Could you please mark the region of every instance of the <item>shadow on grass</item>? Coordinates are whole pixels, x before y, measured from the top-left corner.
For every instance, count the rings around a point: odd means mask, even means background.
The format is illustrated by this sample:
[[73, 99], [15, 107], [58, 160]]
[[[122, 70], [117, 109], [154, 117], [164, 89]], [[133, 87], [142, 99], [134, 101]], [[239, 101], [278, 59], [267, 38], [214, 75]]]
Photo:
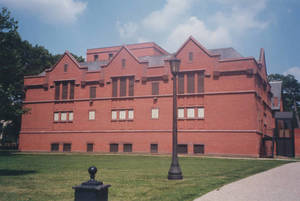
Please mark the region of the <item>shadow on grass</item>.
[[0, 157], [3, 156], [8, 156], [13, 155], [19, 151], [16, 151], [12, 150], [14, 151], [0, 150]]
[[0, 169], [0, 176], [18, 176], [22, 175], [33, 174], [37, 173], [37, 171], [29, 170], [14, 170], [4, 169]]

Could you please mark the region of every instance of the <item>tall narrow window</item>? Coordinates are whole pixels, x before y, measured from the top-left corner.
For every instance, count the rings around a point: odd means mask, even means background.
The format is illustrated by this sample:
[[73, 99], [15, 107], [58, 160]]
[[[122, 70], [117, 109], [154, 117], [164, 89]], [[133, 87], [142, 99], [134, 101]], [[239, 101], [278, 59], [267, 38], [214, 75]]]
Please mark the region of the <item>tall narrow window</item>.
[[74, 81], [70, 82], [70, 99], [74, 99], [74, 87], [75, 83], [73, 82]]
[[69, 113], [65, 112], [61, 112], [61, 121], [67, 121], [67, 114]]
[[55, 82], [55, 100], [59, 100], [60, 96], [60, 83], [59, 82]]
[[96, 98], [96, 87], [92, 86], [94, 87], [90, 87], [90, 98]]
[[122, 68], [125, 68], [126, 64], [126, 59], [122, 59]]
[[184, 117], [184, 108], [178, 108], [178, 110], [177, 115], [179, 119], [185, 118]]
[[120, 96], [126, 96], [126, 78], [121, 78], [120, 81]]
[[203, 71], [199, 73], [198, 74], [198, 93], [203, 93], [204, 91], [204, 72]]
[[91, 143], [88, 143], [87, 146], [87, 152], [93, 152], [93, 145], [95, 144]]
[[68, 64], [64, 64], [64, 72], [67, 72], [68, 68]]
[[125, 120], [126, 118], [126, 110], [123, 110], [119, 111], [119, 120]]
[[63, 82], [62, 89], [62, 99], [67, 99], [68, 98], [67, 94], [68, 96], [68, 82]]
[[129, 80], [129, 96], [134, 96], [134, 77], [130, 77]]
[[204, 119], [204, 108], [198, 108], [198, 118], [203, 119]]
[[59, 121], [59, 112], [55, 112], [54, 115], [54, 120], [55, 122]]
[[159, 82], [152, 82], [152, 95], [159, 95]]
[[190, 118], [195, 118], [195, 112], [194, 108], [188, 108], [187, 111], [187, 117]]
[[128, 110], [128, 118], [129, 120], [133, 120], [134, 118], [134, 110]]
[[183, 94], [184, 92], [184, 74], [180, 73], [179, 75], [178, 73], [178, 94]]
[[188, 87], [187, 92], [190, 93], [194, 93], [195, 92], [194, 87], [194, 73], [189, 73], [187, 74], [188, 82]]
[[117, 111], [112, 111], [112, 120], [117, 120]]
[[113, 57], [113, 53], [109, 53], [109, 60]]
[[193, 60], [193, 52], [189, 52], [189, 61], [192, 62]]
[[98, 55], [94, 55], [94, 61], [97, 61], [98, 59]]
[[95, 111], [89, 111], [89, 120], [95, 120]]
[[69, 112], [69, 121], [73, 121], [74, 117], [74, 113], [73, 112]]
[[117, 97], [117, 79], [112, 79], [112, 97]]

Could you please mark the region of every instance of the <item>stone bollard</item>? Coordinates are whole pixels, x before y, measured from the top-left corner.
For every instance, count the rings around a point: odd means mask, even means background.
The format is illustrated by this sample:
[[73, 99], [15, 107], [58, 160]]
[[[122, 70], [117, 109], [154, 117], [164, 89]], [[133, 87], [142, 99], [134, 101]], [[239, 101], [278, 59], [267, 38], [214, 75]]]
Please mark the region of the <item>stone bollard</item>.
[[89, 168], [88, 171], [90, 175], [90, 180], [86, 182], [84, 182], [80, 185], [72, 187], [74, 190], [75, 188], [75, 201], [108, 201], [108, 188], [112, 185], [105, 185], [100, 181], [96, 181], [95, 179], [95, 175], [97, 171], [97, 167], [93, 166]]

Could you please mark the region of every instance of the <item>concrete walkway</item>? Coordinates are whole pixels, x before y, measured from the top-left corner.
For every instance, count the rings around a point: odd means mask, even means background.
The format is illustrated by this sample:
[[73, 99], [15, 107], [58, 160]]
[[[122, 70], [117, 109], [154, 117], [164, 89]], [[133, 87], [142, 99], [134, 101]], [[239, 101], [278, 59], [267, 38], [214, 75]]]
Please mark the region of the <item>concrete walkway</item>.
[[295, 163], [291, 163], [257, 174], [221, 187], [221, 188], [208, 193], [199, 198], [198, 198], [193, 201], [300, 201], [300, 161]]

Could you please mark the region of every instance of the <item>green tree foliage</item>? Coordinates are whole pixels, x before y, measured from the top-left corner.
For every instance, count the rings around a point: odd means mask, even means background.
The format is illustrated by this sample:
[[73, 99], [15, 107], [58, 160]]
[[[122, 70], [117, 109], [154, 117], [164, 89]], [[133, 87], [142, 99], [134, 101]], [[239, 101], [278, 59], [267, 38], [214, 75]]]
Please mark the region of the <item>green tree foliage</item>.
[[[24, 82], [24, 75], [30, 75], [37, 74], [54, 65], [62, 55], [53, 55], [46, 49], [42, 46], [36, 45], [34, 46], [27, 41], [22, 40], [18, 32], [18, 23], [14, 18], [10, 16], [10, 13], [7, 8], [2, 8], [0, 15], [0, 120], [7, 121], [11, 120], [12, 122], [9, 126], [14, 128], [10, 130], [14, 133], [19, 133], [21, 114], [27, 111], [22, 106], [22, 100], [24, 96], [24, 92], [23, 88]], [[84, 60], [81, 56], [79, 57], [73, 54], [72, 54], [79, 62], [83, 62]]]
[[282, 81], [282, 93], [283, 105], [284, 111], [294, 111], [296, 114], [298, 124], [299, 126], [299, 118], [300, 110], [299, 106], [300, 96], [300, 84], [295, 78], [293, 75], [269, 74], [268, 79], [270, 81]]

